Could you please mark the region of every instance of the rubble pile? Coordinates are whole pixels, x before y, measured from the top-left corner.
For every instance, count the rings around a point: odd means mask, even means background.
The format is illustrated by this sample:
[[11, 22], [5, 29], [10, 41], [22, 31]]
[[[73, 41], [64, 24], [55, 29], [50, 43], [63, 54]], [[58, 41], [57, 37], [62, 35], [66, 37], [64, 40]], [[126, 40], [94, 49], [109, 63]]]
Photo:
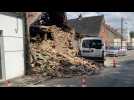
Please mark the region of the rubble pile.
[[56, 77], [64, 77], [65, 74], [70, 74], [74, 72], [77, 73], [79, 72], [82, 73], [79, 71], [83, 70], [87, 72], [94, 72], [99, 70], [99, 68], [97, 64], [92, 61], [79, 57], [76, 56], [78, 52], [78, 50], [74, 48], [73, 47], [72, 43], [73, 33], [69, 32], [64, 32], [62, 29], [55, 26], [46, 26], [48, 27], [43, 27], [41, 28], [44, 33], [48, 32], [50, 33], [51, 31], [52, 39], [49, 39], [41, 41], [37, 39], [32, 42], [31, 43], [32, 63], [31, 61], [32, 69], [32, 73], [35, 74], [43, 74]]

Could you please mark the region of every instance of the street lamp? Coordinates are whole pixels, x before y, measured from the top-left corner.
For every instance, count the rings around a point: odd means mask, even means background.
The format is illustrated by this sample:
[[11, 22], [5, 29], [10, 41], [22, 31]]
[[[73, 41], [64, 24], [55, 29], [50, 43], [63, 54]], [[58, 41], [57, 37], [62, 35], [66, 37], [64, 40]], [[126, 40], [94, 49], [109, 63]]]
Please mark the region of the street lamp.
[[123, 39], [124, 27], [123, 25], [126, 24], [127, 26], [127, 22], [124, 23], [124, 19], [127, 19], [127, 17], [121, 17], [121, 49], [123, 45], [122, 41], [123, 43]]
[[124, 20], [122, 16], [121, 18], [121, 47], [122, 49], [122, 45], [123, 35], [123, 20]]

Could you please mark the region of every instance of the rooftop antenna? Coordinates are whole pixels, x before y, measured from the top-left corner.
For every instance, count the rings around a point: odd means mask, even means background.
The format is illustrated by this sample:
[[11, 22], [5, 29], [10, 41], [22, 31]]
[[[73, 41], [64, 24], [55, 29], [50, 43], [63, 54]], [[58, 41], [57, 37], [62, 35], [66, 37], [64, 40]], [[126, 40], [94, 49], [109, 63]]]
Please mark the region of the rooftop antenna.
[[97, 15], [104, 15], [100, 12], [97, 12]]
[[82, 18], [82, 14], [80, 13], [79, 17], [78, 15], [78, 20], [81, 20]]
[[97, 15], [100, 16], [104, 16], [104, 14], [100, 12], [97, 12]]

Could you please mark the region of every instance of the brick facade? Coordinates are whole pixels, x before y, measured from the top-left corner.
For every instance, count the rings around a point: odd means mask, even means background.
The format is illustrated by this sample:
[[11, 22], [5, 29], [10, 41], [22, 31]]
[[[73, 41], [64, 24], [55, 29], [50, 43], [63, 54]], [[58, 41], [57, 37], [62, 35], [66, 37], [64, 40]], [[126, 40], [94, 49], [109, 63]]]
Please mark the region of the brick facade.
[[27, 19], [27, 23], [28, 27], [41, 15], [41, 12], [26, 12]]
[[104, 23], [101, 25], [101, 31], [100, 29], [99, 37], [101, 37], [105, 43], [107, 47], [108, 46], [113, 46], [111, 45], [115, 44], [115, 40], [120, 40], [121, 36], [122, 35], [118, 35], [120, 34], [113, 28], [111, 26]]
[[102, 23], [100, 30], [99, 37], [101, 37], [106, 46], [109, 46], [110, 44], [110, 39], [108, 35], [108, 31], [107, 28], [106, 28], [104, 23]]

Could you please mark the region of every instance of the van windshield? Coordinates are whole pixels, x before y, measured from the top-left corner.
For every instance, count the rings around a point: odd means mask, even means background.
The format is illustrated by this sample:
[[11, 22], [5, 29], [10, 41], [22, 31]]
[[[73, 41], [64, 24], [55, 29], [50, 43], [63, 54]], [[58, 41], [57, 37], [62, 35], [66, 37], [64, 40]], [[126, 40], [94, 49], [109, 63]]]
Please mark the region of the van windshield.
[[100, 40], [83, 40], [82, 47], [83, 48], [90, 48], [101, 49], [102, 47], [102, 41]]

